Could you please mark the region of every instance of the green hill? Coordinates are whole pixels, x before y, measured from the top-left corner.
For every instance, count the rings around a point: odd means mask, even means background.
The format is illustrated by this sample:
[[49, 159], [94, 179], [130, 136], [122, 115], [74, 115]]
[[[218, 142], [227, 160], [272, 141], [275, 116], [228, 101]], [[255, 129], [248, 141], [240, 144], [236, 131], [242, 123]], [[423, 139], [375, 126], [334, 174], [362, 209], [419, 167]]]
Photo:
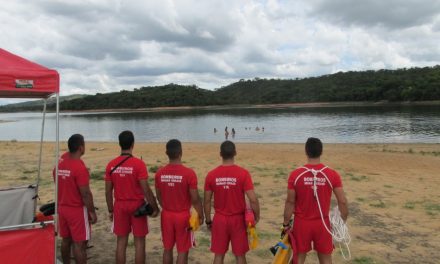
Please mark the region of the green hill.
[[[194, 85], [188, 86], [173, 84], [150, 87], [143, 87], [129, 91], [124, 90], [119, 92], [91, 95], [63, 101], [60, 106], [62, 110], [120, 109], [129, 109], [174, 106], [238, 105], [313, 102], [353, 102], [360, 101], [367, 102], [388, 101], [392, 102], [411, 101], [440, 100], [440, 66], [391, 70], [340, 72], [323, 76], [300, 79], [265, 79], [241, 80], [213, 91], [200, 88]], [[3, 106], [0, 110], [6, 111], [15, 110], [32, 110], [31, 108], [21, 107], [13, 109], [8, 106]]]

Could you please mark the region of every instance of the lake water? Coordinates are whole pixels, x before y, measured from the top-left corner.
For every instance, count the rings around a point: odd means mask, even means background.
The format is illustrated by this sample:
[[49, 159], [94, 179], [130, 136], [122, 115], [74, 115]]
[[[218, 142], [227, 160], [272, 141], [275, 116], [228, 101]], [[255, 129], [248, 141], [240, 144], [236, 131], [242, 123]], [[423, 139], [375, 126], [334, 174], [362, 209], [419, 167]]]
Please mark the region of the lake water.
[[[82, 133], [88, 141], [117, 141], [117, 135], [123, 130], [133, 130], [137, 141], [152, 142], [164, 142], [172, 138], [177, 138], [185, 142], [220, 142], [225, 139], [224, 130], [227, 125], [230, 133], [233, 127], [236, 132], [235, 138], [228, 137], [237, 142], [279, 143], [283, 142], [302, 143], [310, 136], [320, 137], [325, 143], [440, 143], [440, 105], [424, 105], [414, 106], [396, 106], [309, 107], [301, 108], [265, 109], [184, 110], [157, 112], [117, 113], [62, 113], [60, 120], [60, 140], [67, 140], [72, 133]], [[42, 113], [0, 113], [0, 140], [39, 141]], [[55, 114], [47, 114], [45, 140], [55, 141]], [[261, 130], [256, 132], [256, 126]], [[217, 128], [217, 134], [212, 131]]]

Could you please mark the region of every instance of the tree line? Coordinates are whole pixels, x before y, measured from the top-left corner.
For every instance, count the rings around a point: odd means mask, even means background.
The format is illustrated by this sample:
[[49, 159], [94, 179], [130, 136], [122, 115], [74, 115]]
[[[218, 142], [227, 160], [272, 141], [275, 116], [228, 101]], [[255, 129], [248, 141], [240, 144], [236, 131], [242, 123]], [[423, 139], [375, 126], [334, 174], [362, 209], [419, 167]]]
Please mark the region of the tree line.
[[[125, 109], [177, 106], [203, 106], [226, 105], [272, 104], [289, 103], [324, 102], [355, 102], [360, 101], [367, 102], [390, 101], [388, 102], [413, 101], [440, 100], [440, 65], [431, 67], [415, 68], [406, 68], [394, 70], [377, 70], [340, 72], [321, 76], [298, 79], [265, 79], [255, 78], [251, 80], [242, 79], [229, 85], [213, 90], [202, 89], [194, 85], [180, 85], [171, 83], [163, 86], [143, 87], [137, 88], [132, 91], [124, 90], [117, 92], [103, 94], [99, 93], [61, 102], [61, 110]], [[40, 110], [41, 107], [32, 106], [25, 108], [14, 108], [14, 110]], [[9, 107], [3, 106], [0, 110], [7, 111]], [[48, 109], [54, 109], [54, 104], [50, 104]]]

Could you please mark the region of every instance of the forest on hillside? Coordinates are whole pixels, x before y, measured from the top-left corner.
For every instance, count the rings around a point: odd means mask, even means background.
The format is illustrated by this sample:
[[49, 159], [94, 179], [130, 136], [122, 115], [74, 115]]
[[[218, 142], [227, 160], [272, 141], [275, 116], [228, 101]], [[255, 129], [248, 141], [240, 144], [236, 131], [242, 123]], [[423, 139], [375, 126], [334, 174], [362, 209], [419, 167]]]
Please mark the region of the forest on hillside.
[[[173, 106], [203, 106], [269, 104], [319, 102], [370, 102], [387, 101], [391, 102], [412, 101], [440, 100], [440, 65], [432, 67], [414, 68], [391, 70], [377, 70], [340, 72], [323, 76], [298, 79], [265, 79], [255, 78], [251, 80], [242, 79], [229, 85], [213, 90], [202, 89], [194, 85], [188, 85], [168, 84], [163, 86], [143, 87], [137, 88], [132, 91], [123, 90], [118, 92], [90, 95], [61, 102], [61, 110], [124, 109], [130, 109]], [[2, 106], [0, 111], [40, 110], [41, 107], [20, 105], [20, 107]], [[48, 109], [55, 108], [52, 103]]]

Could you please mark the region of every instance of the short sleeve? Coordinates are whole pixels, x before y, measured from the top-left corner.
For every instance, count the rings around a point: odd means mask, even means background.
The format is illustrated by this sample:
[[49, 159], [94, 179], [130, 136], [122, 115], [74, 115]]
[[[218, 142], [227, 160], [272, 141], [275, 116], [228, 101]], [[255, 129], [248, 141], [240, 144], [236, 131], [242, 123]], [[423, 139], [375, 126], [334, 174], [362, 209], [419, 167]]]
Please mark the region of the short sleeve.
[[333, 188], [335, 188], [342, 187], [342, 183], [341, 176], [335, 171], [333, 171], [333, 179], [332, 184]]
[[189, 182], [189, 188], [192, 189], [197, 189], [197, 177], [196, 173], [192, 170], [190, 170], [189, 173], [189, 179], [188, 184]]
[[244, 191], [246, 191], [253, 190], [254, 188], [252, 181], [252, 179], [250, 173], [247, 171], [245, 171], [245, 176], [244, 187]]
[[136, 167], [137, 169], [137, 179], [140, 180], [144, 179], [148, 179], [148, 175], [147, 168], [145, 164], [142, 160], [139, 160], [139, 161]]
[[295, 182], [295, 177], [293, 176], [293, 172], [289, 175], [287, 187], [290, 190], [295, 190], [295, 185], [294, 180]]
[[86, 186], [89, 185], [89, 173], [87, 169], [83, 163], [81, 161], [81, 163], [78, 167], [76, 172], [75, 179], [78, 187]]
[[211, 185], [212, 177], [210, 174], [208, 174], [205, 180], [204, 190], [207, 191], [213, 191], [213, 189]]

